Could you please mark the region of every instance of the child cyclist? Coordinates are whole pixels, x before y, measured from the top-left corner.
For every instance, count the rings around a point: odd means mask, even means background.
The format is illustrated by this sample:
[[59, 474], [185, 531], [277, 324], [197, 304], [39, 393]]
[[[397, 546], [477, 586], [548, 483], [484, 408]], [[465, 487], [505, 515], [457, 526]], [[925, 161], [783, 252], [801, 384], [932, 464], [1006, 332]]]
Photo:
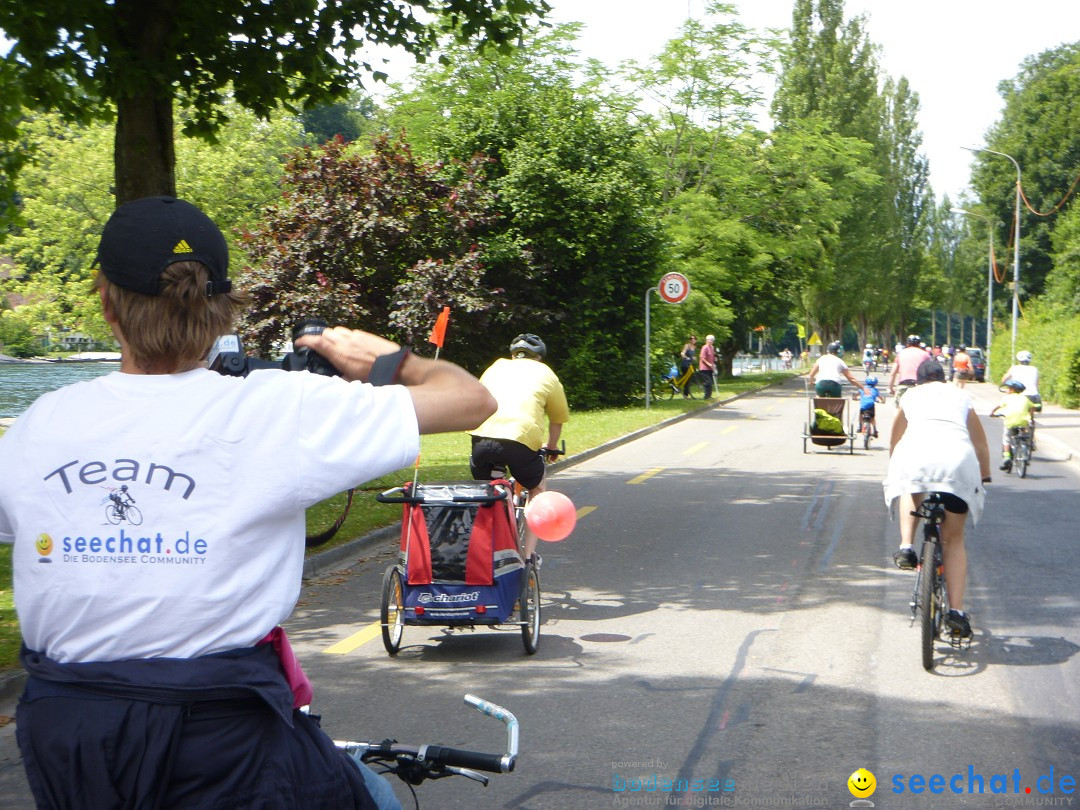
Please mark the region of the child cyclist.
[[1028, 426], [1035, 405], [1024, 393], [1026, 386], [1020, 380], [1009, 380], [1005, 385], [1011, 390], [989, 414], [992, 418], [1000, 412], [1004, 420], [1004, 426], [1002, 438], [1003, 457], [1000, 465], [1000, 469], [1007, 472], [1012, 468], [1012, 457], [1009, 439], [1018, 429]]
[[860, 400], [860, 426], [864, 418], [869, 419], [873, 432], [872, 437], [877, 439], [878, 433], [876, 422], [876, 402], [885, 403], [885, 397], [877, 390], [878, 380], [876, 376], [867, 376], [864, 382], [864, 386], [852, 397]]

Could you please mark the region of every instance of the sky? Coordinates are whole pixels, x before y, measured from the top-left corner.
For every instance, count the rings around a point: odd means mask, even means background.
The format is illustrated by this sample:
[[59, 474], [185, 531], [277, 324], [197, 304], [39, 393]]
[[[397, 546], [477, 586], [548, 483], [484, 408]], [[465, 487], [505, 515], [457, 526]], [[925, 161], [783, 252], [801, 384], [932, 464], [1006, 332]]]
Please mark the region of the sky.
[[[1023, 5], [1002, 0], [845, 0], [845, 19], [865, 13], [869, 39], [881, 47], [881, 70], [896, 79], [903, 75], [920, 98], [919, 125], [923, 135], [923, 151], [930, 163], [930, 181], [939, 200], [946, 193], [954, 204], [967, 187], [973, 156], [961, 147], [986, 145], [985, 134], [1001, 115], [1002, 101], [996, 89], [1000, 81], [1015, 77], [1024, 58], [1063, 44], [1080, 40], [1080, 0], [1041, 0]], [[687, 16], [702, 17], [706, 0], [548, 0], [553, 9], [548, 18], [555, 22], [581, 22], [585, 26], [577, 43], [581, 54], [614, 66], [626, 58], [641, 61], [658, 52], [666, 41], [674, 37]], [[725, 0], [737, 8], [741, 23], [756, 30], [790, 27], [793, 0]]]

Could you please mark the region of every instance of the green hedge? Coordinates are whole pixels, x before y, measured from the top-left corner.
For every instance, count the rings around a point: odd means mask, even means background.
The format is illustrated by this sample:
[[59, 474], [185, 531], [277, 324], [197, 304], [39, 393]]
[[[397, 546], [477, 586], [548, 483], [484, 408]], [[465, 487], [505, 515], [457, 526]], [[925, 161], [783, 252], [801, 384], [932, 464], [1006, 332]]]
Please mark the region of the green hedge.
[[[1039, 391], [1044, 400], [1070, 408], [1080, 408], [1080, 315], [1063, 313], [1059, 309], [1043, 305], [1037, 301], [1032, 301], [1024, 306], [1023, 318], [1018, 322], [1016, 350], [1030, 350], [1040, 371]], [[991, 359], [993, 382], [997, 382], [1015, 360], [1011, 355], [1011, 336], [1009, 324], [999, 325], [1005, 327], [995, 331]]]

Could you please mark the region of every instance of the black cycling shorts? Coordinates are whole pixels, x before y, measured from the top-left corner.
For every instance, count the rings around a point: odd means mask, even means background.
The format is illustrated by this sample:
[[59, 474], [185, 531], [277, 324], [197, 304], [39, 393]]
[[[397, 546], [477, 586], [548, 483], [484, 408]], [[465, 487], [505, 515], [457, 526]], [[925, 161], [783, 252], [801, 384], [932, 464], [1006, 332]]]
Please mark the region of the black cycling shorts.
[[1042, 408], [1042, 402], [1040, 394], [1026, 394], [1025, 396], [1032, 402], [1035, 407], [1033, 410], [1037, 412], [1041, 412]]
[[951, 493], [941, 492], [937, 494], [946, 512], [958, 514], [967, 514], [969, 510], [968, 504], [960, 497]]
[[521, 485], [530, 490], [539, 485], [543, 479], [545, 471], [544, 461], [538, 451], [518, 442], [510, 440], [472, 436], [472, 449], [470, 461], [471, 472], [475, 480], [491, 480], [493, 467], [505, 468]]

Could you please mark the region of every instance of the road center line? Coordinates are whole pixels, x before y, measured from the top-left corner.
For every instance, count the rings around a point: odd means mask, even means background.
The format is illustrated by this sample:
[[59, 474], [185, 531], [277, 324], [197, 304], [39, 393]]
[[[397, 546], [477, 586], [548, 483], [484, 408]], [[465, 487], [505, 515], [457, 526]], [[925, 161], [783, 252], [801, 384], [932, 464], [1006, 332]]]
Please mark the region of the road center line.
[[723, 430], [721, 433], [726, 434], [731, 432], [735, 430], [740, 426], [736, 425], [731, 425]]
[[323, 654], [343, 655], [351, 652], [371, 640], [379, 636], [381, 632], [381, 624], [376, 622], [367, 626], [355, 633], [325, 649]]
[[584, 506], [579, 508], [576, 512], [576, 516], [579, 520], [594, 511], [599, 507], [595, 506]]
[[666, 469], [662, 467], [657, 467], [649, 470], [628, 481], [628, 484], [633, 485], [640, 484]]
[[684, 455], [689, 455], [695, 453], [704, 448], [708, 445], [708, 442], [701, 442], [694, 445], [683, 452]]

